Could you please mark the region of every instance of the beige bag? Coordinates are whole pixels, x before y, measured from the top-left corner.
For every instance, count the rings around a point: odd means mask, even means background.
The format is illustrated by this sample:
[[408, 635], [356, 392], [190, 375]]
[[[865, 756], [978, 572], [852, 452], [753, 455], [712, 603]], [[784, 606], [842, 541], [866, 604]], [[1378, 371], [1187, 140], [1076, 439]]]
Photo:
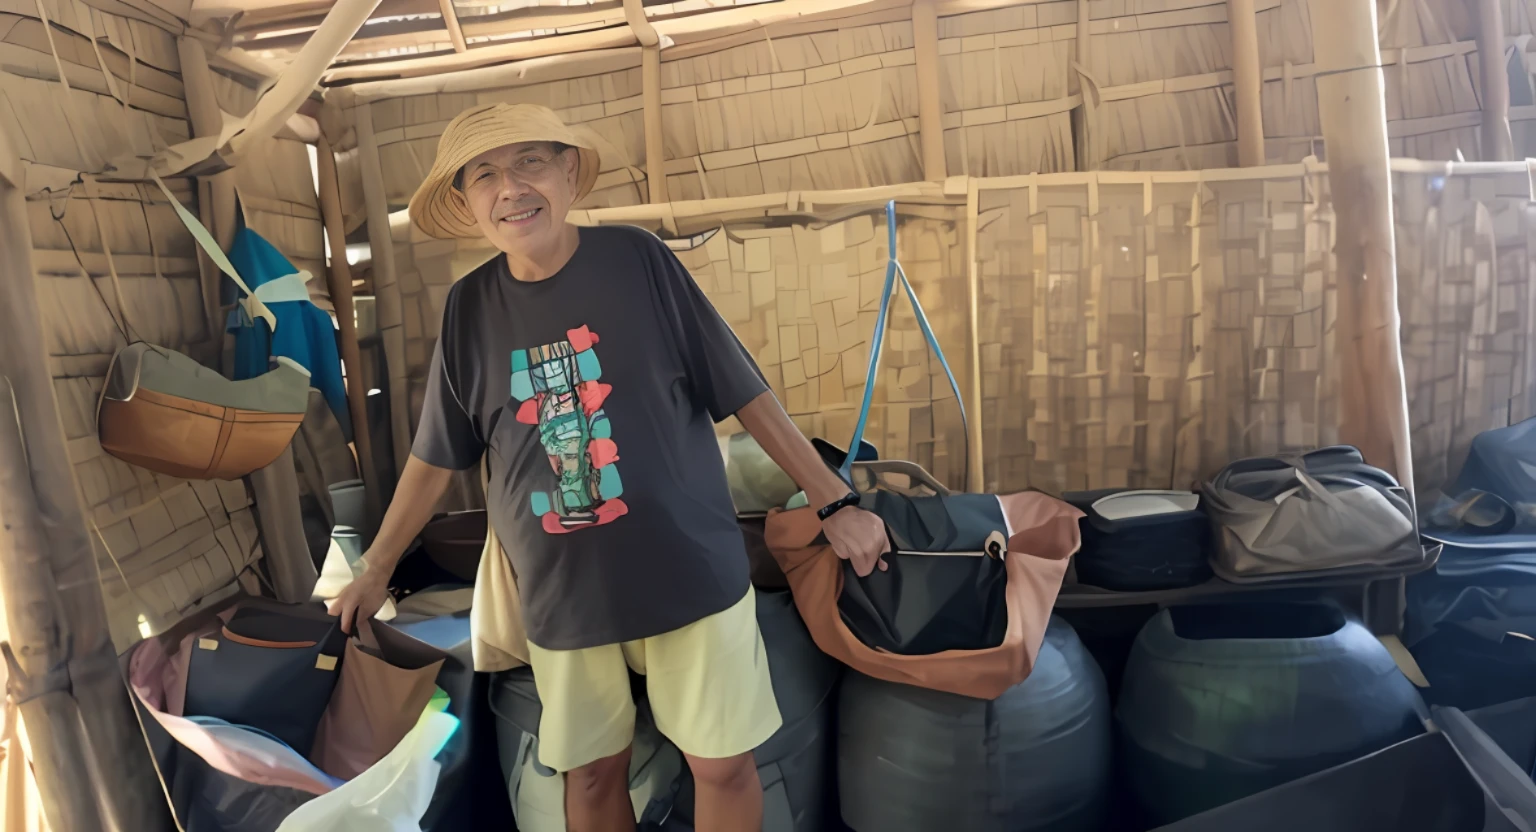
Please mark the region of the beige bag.
[[[471, 614], [471, 643], [475, 672], [498, 672], [529, 665], [529, 653], [516, 574], [500, 543], [493, 522], [487, 524], [486, 542], [477, 570]], [[483, 490], [488, 484], [488, 461], [483, 457], [481, 468], [481, 483]]]

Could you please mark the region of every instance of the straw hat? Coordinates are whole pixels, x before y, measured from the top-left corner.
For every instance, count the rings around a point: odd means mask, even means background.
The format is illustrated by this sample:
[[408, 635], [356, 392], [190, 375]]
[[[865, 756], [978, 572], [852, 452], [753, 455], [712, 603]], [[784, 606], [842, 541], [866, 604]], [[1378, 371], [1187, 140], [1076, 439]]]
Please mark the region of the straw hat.
[[433, 167], [409, 202], [409, 216], [418, 229], [430, 237], [476, 239], [482, 235], [463, 193], [454, 187], [454, 180], [461, 169], [479, 154], [505, 145], [539, 141], [559, 142], [576, 148], [579, 155], [577, 190], [574, 202], [578, 202], [590, 192], [600, 171], [600, 157], [592, 142], [569, 127], [548, 107], [527, 103], [509, 104], [500, 103], [473, 107], [464, 111], [451, 122], [441, 136]]

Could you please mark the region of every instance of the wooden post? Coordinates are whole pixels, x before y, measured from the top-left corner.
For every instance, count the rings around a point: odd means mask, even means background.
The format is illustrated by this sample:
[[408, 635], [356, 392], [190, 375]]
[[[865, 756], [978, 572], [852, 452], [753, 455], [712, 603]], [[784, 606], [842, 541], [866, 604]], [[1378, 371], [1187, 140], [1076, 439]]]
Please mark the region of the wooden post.
[[1227, 0], [1227, 11], [1230, 31], [1236, 113], [1237, 147], [1240, 167], [1262, 166], [1266, 160], [1262, 109], [1262, 69], [1260, 61], [1254, 0]]
[[397, 478], [408, 460], [411, 448], [409, 401], [404, 364], [405, 350], [401, 320], [400, 300], [387, 198], [383, 189], [383, 174], [377, 139], [374, 131], [371, 104], [362, 104], [355, 109], [359, 159], [374, 280], [379, 333], [385, 349], [391, 401], [391, 424]]
[[442, 18], [456, 52], [462, 53], [467, 51], [467, 44], [462, 27], [452, 0], [439, 0]]
[[[55, 393], [31, 253], [31, 239], [24, 194], [14, 187], [0, 184], [0, 375], [7, 378], [15, 399], [12, 421], [19, 419], [26, 454], [24, 475], [30, 482], [34, 505], [15, 504], [35, 519], [46, 543], [47, 580], [57, 589], [58, 606], [54, 618], [62, 651], [46, 668], [79, 709], [74, 717], [50, 705], [29, 711], [29, 734], [35, 718], [52, 723], [62, 753], [70, 753], [70, 734], [80, 729], [59, 724], [78, 717], [89, 742], [78, 751], [96, 762], [93, 767], [67, 769], [64, 776], [89, 783], [103, 816], [96, 826], [55, 827], [55, 832], [109, 828], [131, 832], [158, 832], [170, 826], [169, 811], [118, 666], [109, 630], [95, 552], [87, 535], [87, 521], [77, 489]], [[48, 616], [38, 597], [7, 598], [7, 616]], [[88, 823], [96, 813], [73, 805], [79, 819]], [[40, 546], [35, 536], [0, 545]], [[11, 467], [7, 482], [17, 483], [14, 464], [0, 461], [0, 470]], [[11, 493], [0, 493], [10, 524]], [[18, 526], [8, 533], [22, 535]], [[67, 756], [60, 765], [73, 765]]]
[[[9, 381], [0, 375], [0, 593], [5, 601], [8, 636], [9, 688], [20, 701], [18, 709], [25, 723], [32, 752], [29, 760], [34, 770], [45, 818], [52, 830], [102, 830], [91, 778], [80, 774], [89, 771], [78, 705], [67, 690], [67, 672], [55, 673], [67, 665], [69, 622], [60, 620], [61, 605], [48, 562], [48, 544], [28, 469], [20, 424], [14, 416], [16, 404]], [[22, 750], [18, 744], [10, 746], [10, 754]]]
[[940, 67], [936, 0], [913, 0], [912, 19], [914, 42], [914, 60], [917, 72], [919, 116], [919, 134], [924, 177], [929, 181], [941, 181], [947, 177], [947, 164], [945, 148], [942, 99], [940, 93]]
[[1477, 37], [1482, 99], [1481, 141], [1484, 161], [1509, 161], [1515, 158], [1509, 117], [1510, 95], [1507, 64], [1505, 58], [1505, 38], [1501, 0], [1478, 0], [1476, 9], [1478, 24]]
[[1313, 15], [1312, 26], [1320, 120], [1327, 155], [1328, 179], [1336, 216], [1337, 300], [1336, 342], [1339, 359], [1339, 440], [1359, 447], [1368, 461], [1393, 473], [1410, 495], [1413, 491], [1407, 403], [1401, 356], [1389, 150], [1375, 0], [1340, 0], [1332, 4], [1328, 14]]
[[338, 321], [341, 351], [347, 382], [346, 388], [356, 453], [365, 489], [365, 498], [371, 532], [382, 519], [381, 492], [368, 426], [362, 364], [354, 310], [352, 279], [346, 253], [345, 230], [335, 158], [329, 141], [322, 131], [317, 143], [317, 159], [320, 209], [331, 252], [328, 286]]

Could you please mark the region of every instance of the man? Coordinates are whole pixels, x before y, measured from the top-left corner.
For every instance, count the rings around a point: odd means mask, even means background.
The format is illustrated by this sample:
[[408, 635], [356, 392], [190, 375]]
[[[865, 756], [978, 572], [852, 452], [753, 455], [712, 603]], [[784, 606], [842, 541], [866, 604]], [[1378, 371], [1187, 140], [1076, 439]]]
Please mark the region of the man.
[[696, 828], [710, 832], [758, 832], [762, 822], [762, 793], [751, 752], [781, 726], [755, 616], [746, 558], [712, 424], [733, 415], [822, 510], [825, 534], [835, 550], [867, 575], [889, 549], [882, 520], [853, 506], [848, 486], [827, 466], [781, 408], [743, 347], [668, 247], [650, 233], [629, 227], [577, 228], [565, 222], [569, 208], [589, 192], [600, 168], [598, 154], [545, 107], [500, 104], [469, 109], [447, 126], [432, 170], [410, 203], [411, 220], [430, 237], [485, 237], [503, 253], [456, 283], [448, 295], [414, 448], [360, 577], [331, 605], [345, 629], [378, 612], [398, 558], [430, 517], [454, 471], [489, 463], [488, 514], [518, 577], [533, 670], [542, 703], [540, 762], [565, 774], [569, 830], [605, 832], [635, 828], [626, 782], [635, 713], [628, 669], [644, 672], [656, 726], [682, 750], [696, 780]]

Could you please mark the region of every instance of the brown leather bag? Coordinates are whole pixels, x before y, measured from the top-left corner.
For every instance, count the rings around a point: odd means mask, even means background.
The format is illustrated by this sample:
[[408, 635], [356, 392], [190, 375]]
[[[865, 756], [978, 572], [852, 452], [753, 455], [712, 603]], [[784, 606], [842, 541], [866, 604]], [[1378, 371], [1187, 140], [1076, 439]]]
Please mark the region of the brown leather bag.
[[237, 479], [274, 462], [298, 432], [308, 402], [309, 376], [300, 366], [283, 363], [263, 376], [243, 381], [231, 381], [179, 352], [138, 341], [119, 351], [112, 360], [98, 406], [98, 431], [102, 448], [119, 459], [166, 475], [190, 479]]
[[347, 641], [339, 680], [319, 724], [310, 758], [317, 767], [331, 775], [349, 781], [386, 756], [416, 724], [436, 689], [436, 680], [447, 654], [377, 621], [363, 621], [357, 634]]
[[843, 622], [837, 603], [843, 589], [843, 564], [825, 538], [814, 509], [772, 510], [767, 519], [764, 539], [786, 575], [796, 605], [820, 650], [862, 673], [883, 680], [988, 700], [994, 699], [1030, 675], [1071, 557], [1080, 546], [1079, 509], [1037, 491], [998, 496], [1010, 533], [1005, 557], [1008, 624], [1001, 645], [979, 650], [948, 650], [927, 655], [899, 655], [874, 649], [861, 642]]

